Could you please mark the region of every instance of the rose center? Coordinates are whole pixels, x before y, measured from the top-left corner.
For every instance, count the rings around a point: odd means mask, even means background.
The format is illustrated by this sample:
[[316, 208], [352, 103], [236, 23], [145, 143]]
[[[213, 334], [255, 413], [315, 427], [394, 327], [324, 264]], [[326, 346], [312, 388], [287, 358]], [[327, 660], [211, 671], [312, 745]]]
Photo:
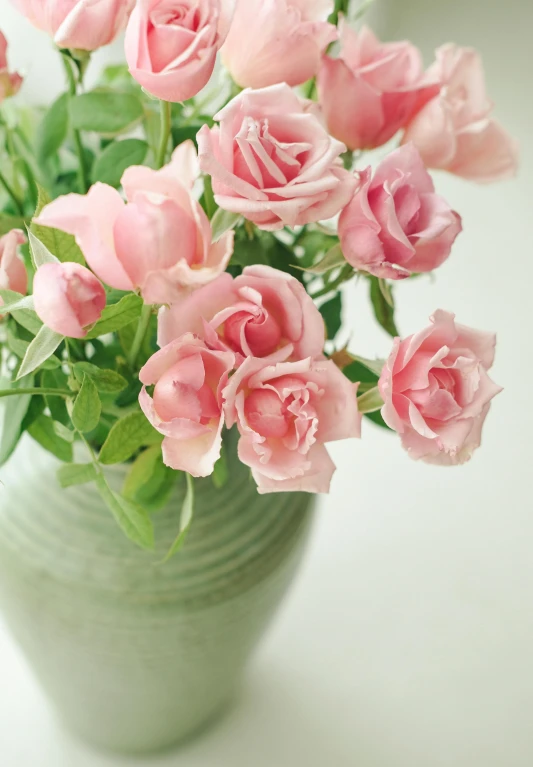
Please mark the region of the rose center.
[[181, 418], [205, 424], [209, 422], [213, 417], [218, 417], [220, 411], [214, 394], [211, 389], [205, 382], [198, 387], [186, 382], [185, 365], [179, 362], [161, 376], [154, 389], [153, 398], [155, 409], [160, 419], [164, 421], [170, 421], [177, 418]]
[[276, 320], [269, 314], [264, 311], [256, 315], [243, 311], [234, 314], [226, 320], [224, 330], [225, 339], [234, 351], [238, 351], [247, 355], [246, 345], [252, 355], [258, 357], [264, 357], [273, 352], [277, 349], [282, 337], [281, 330]]
[[268, 389], [257, 389], [252, 391], [246, 400], [244, 408], [245, 416], [251, 428], [257, 433], [264, 437], [271, 438], [282, 438], [287, 434], [289, 427], [289, 415], [284, 404], [277, 393]]

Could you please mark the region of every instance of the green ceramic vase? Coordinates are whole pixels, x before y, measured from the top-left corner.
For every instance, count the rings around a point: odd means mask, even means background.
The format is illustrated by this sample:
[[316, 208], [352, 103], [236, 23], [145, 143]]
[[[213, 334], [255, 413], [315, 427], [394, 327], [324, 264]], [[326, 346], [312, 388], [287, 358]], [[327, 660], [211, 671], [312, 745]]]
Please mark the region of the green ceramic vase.
[[[251, 652], [290, 583], [302, 553], [311, 518], [312, 496], [301, 494], [258, 495], [248, 469], [230, 456], [230, 479], [223, 488], [216, 491], [210, 479], [196, 481], [195, 518], [184, 548], [165, 566], [159, 563], [176, 535], [185, 482], [178, 486], [167, 508], [153, 515], [157, 545], [155, 554], [143, 552], [123, 536], [92, 484], [61, 491], [55, 477], [57, 461], [34, 444], [26, 444], [3, 470], [0, 491], [0, 608], [46, 693], [68, 727], [94, 745], [123, 753], [146, 753], [168, 748], [201, 729], [232, 697]], [[121, 486], [127, 467], [113, 467], [108, 478], [117, 489]]]

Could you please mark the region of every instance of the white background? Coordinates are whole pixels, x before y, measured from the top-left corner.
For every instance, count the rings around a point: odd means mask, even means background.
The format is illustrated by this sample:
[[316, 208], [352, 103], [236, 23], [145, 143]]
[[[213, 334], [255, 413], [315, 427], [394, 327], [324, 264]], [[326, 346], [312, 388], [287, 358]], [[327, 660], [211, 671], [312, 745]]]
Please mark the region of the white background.
[[[444, 175], [435, 176], [438, 189], [463, 216], [465, 230], [435, 281], [419, 280], [398, 287], [399, 325], [404, 335], [421, 328], [437, 306], [456, 311], [460, 322], [498, 331], [499, 346], [493, 377], [506, 388], [495, 402], [487, 422], [483, 447], [468, 466], [445, 470], [411, 462], [401, 450], [397, 439], [367, 424], [362, 441], [334, 446], [333, 453], [339, 468], [331, 495], [322, 502], [313, 544], [295, 587], [256, 657], [241, 696], [231, 713], [205, 736], [175, 754], [139, 762], [92, 754], [58, 728], [18, 651], [0, 625], [0, 764], [4, 767], [112, 767], [133, 764], [148, 767], [524, 767], [533, 765], [533, 562], [533, 505], [530, 497], [532, 413], [533, 158], [532, 154], [533, 96], [531, 84], [533, 5], [529, 0], [379, 0], [379, 26], [392, 38], [409, 37], [422, 48], [428, 64], [435, 45], [451, 40], [481, 49], [497, 115], [521, 142], [522, 164], [519, 180], [481, 188]], [[43, 100], [61, 89], [60, 75], [47, 37], [29, 28], [5, 0], [0, 0], [0, 26], [11, 41], [12, 61], [29, 74], [23, 98]], [[372, 323], [363, 289], [350, 287], [346, 294], [353, 349], [369, 356], [386, 354], [390, 341]]]

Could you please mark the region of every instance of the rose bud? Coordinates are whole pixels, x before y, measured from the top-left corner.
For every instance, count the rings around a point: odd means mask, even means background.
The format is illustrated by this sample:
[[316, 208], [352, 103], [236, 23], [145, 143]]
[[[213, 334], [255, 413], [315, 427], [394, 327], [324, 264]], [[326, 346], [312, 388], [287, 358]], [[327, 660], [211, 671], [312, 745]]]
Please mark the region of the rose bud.
[[[211, 351], [202, 341], [189, 332], [156, 352], [141, 370], [139, 376], [144, 386], [139, 398], [141, 408], [152, 425], [165, 437], [162, 444], [163, 457], [165, 464], [177, 470], [186, 471], [196, 477], [210, 475], [220, 455], [222, 441], [221, 434], [224, 421], [221, 392], [227, 383], [229, 374], [234, 364], [234, 355], [230, 352]], [[146, 387], [154, 385], [153, 396], [149, 395]]]
[[196, 155], [193, 142], [187, 141], [175, 150], [171, 163], [158, 171], [142, 166], [131, 166], [123, 174], [122, 183], [128, 202], [112, 187], [99, 183], [95, 184], [86, 196], [71, 194], [58, 198], [46, 206], [36, 220], [39, 224], [54, 227], [73, 234], [91, 269], [106, 283], [112, 287], [124, 290], [138, 289], [147, 304], [163, 304], [176, 302], [185, 291], [206, 284], [224, 271], [233, 251], [233, 231], [226, 232], [216, 243], [212, 243], [212, 231], [210, 223], [199, 203], [192, 195], [195, 172]]
[[295, 491], [327, 493], [335, 468], [324, 443], [359, 436], [361, 416], [358, 411], [356, 393], [357, 389], [331, 361], [314, 361], [310, 359], [272, 364], [256, 358], [247, 358], [231, 378], [223, 394], [225, 402], [226, 423], [229, 428], [236, 423], [241, 436], [238, 447], [239, 459], [251, 468], [260, 493]]
[[27, 291], [27, 286], [28, 280], [25, 266], [17, 251], [20, 245], [26, 243], [26, 238], [23, 232], [15, 229], [0, 238], [0, 289], [7, 289], [25, 295]]
[[10, 0], [15, 6], [33, 25], [49, 34], [58, 47], [92, 51], [112, 42], [119, 32], [125, 27], [128, 16], [136, 0]]
[[180, 102], [194, 97], [207, 83], [213, 71], [217, 53], [225, 39], [231, 18], [229, 0], [145, 0], [136, 4], [127, 27], [125, 45], [126, 58], [131, 75], [150, 93], [160, 99], [171, 102]]
[[334, 6], [333, 0], [277, 0], [267, 3], [262, 0], [239, 0], [227, 39], [221, 50], [222, 60], [236, 82], [242, 87], [260, 88], [283, 82], [293, 87], [303, 83], [316, 75], [320, 63], [321, 53], [338, 37], [335, 25], [326, 22]]
[[235, 353], [238, 365], [245, 357], [252, 356], [280, 360], [322, 356], [325, 335], [324, 322], [320, 313], [302, 285], [293, 276], [268, 266], [254, 265], [245, 268], [240, 276], [234, 279], [227, 273], [222, 274], [217, 280], [191, 294], [174, 306], [162, 309], [159, 316], [159, 345], [165, 345], [189, 330], [203, 338], [211, 348], [228, 349]]
[[16, 94], [21, 87], [23, 79], [19, 74], [9, 71], [7, 59], [7, 41], [0, 30], [0, 103], [5, 99]]
[[352, 200], [341, 214], [339, 221], [339, 235], [344, 256], [354, 268], [365, 271], [382, 278], [400, 279], [415, 273], [431, 271], [444, 262], [449, 255], [455, 239], [462, 229], [460, 216], [452, 210], [446, 201], [435, 193], [433, 182], [414, 146], [409, 144], [390, 153], [377, 168], [372, 179], [370, 168], [360, 173], [360, 185]]
[[386, 423], [400, 434], [403, 446], [412, 458], [443, 465], [460, 464], [469, 460], [474, 450], [480, 445], [482, 427], [490, 407], [490, 400], [502, 390], [490, 378], [487, 372], [494, 362], [495, 335], [456, 324], [452, 313], [439, 310], [430, 318], [431, 323], [429, 327], [403, 340], [396, 338], [390, 355], [381, 374], [379, 387], [384, 403], [381, 413]]
[[426, 165], [432, 168], [439, 168], [476, 182], [489, 182], [512, 176], [516, 171], [518, 160], [517, 144], [496, 120], [491, 117], [492, 105], [486, 94], [483, 67], [480, 55], [473, 49], [447, 44], [435, 51], [437, 60], [431, 71], [443, 83], [440, 93], [426, 105], [407, 126], [403, 141], [412, 141], [417, 147]]
[[104, 288], [98, 279], [86, 268], [76, 263], [65, 262], [63, 263], [47, 263], [39, 268], [34, 276], [33, 292], [35, 311], [44, 324], [54, 331], [66, 337], [83, 338], [87, 333], [87, 329], [98, 321], [106, 304], [106, 296]]
[[345, 150], [345, 146], [329, 136], [319, 120], [285, 83], [254, 91], [245, 90], [221, 110], [214, 118], [220, 124], [211, 129], [205, 124], [198, 133], [199, 161], [202, 170], [211, 176], [216, 203], [225, 210], [240, 213], [264, 230], [275, 230], [327, 219], [337, 214], [348, 202], [355, 187], [355, 180], [342, 166], [340, 156]]
[[437, 78], [424, 73], [421, 55], [417, 48], [408, 42], [381, 43], [366, 26], [357, 32], [343, 23], [341, 34], [341, 49], [339, 58], [323, 57], [317, 80], [320, 102], [330, 133], [352, 150], [375, 148], [384, 144], [420, 110], [426, 102], [439, 92], [439, 84]]

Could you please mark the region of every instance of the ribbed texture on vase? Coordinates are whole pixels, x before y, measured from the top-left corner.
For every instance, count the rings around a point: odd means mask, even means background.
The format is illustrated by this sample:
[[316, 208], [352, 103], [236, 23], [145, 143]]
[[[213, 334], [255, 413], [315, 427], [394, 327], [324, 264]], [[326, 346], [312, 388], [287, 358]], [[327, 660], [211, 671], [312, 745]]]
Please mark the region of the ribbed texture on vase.
[[[309, 525], [312, 497], [304, 494], [258, 495], [248, 469], [237, 461], [234, 450], [230, 451], [230, 481], [218, 491], [210, 479], [195, 481], [195, 517], [184, 548], [164, 566], [161, 561], [177, 534], [186, 482], [179, 484], [168, 506], [153, 516], [157, 546], [154, 553], [142, 551], [124, 537], [92, 484], [61, 490], [56, 481], [57, 460], [36, 446], [20, 461], [11, 461], [0, 495], [0, 594], [6, 618], [46, 690], [70, 726], [95, 743], [112, 749], [137, 753], [156, 750], [182, 739], [208, 719], [230, 695], [248, 656], [292, 578]], [[127, 467], [111, 467], [108, 481], [119, 490], [126, 474]]]

